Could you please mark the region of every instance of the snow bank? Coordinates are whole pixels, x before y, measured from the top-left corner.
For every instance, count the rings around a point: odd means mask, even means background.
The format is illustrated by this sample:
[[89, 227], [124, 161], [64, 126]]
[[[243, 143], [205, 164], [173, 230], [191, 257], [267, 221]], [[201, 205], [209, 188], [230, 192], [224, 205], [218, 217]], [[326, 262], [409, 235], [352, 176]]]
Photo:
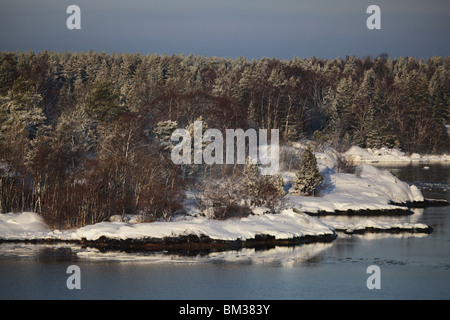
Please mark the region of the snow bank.
[[408, 155], [406, 153], [394, 148], [393, 149], [385, 148], [385, 147], [378, 149], [365, 149], [355, 146], [353, 146], [347, 151], [343, 154], [346, 158], [348, 160], [354, 163], [394, 163], [398, 164], [421, 163], [446, 162], [450, 162], [450, 155], [446, 154], [440, 155], [422, 155], [415, 153]]
[[[292, 207], [308, 213], [343, 211], [354, 210], [408, 210], [403, 206], [398, 206], [393, 204], [405, 204], [413, 202], [421, 202], [425, 200], [420, 190], [414, 185], [410, 186], [406, 183], [401, 181], [389, 172], [364, 163], [363, 159], [377, 161], [413, 161], [410, 159], [426, 159], [416, 154], [409, 156], [399, 150], [383, 148], [377, 150], [365, 149], [355, 146], [342, 155], [348, 159], [359, 161], [363, 163], [356, 168], [355, 174], [337, 173], [336, 167], [340, 154], [332, 148], [327, 148], [322, 152], [314, 152], [319, 170], [324, 177], [325, 188], [321, 193], [320, 197], [308, 197], [289, 194], [285, 197], [285, 208]], [[281, 147], [282, 151], [300, 155], [308, 145], [305, 141]], [[281, 175], [288, 187], [292, 187], [295, 182], [295, 172], [282, 170]], [[281, 162], [280, 167], [290, 167]], [[447, 159], [445, 155], [439, 159]], [[432, 159], [432, 155], [425, 158]]]
[[429, 228], [426, 224], [416, 223], [408, 219], [387, 219], [336, 217], [324, 217], [320, 219], [288, 209], [276, 214], [253, 215], [239, 220], [235, 219], [223, 221], [212, 220], [202, 217], [189, 217], [177, 221], [167, 222], [139, 223], [132, 224], [123, 222], [103, 222], [73, 230], [62, 231], [50, 230], [38, 214], [28, 212], [13, 214], [0, 214], [0, 240], [36, 240], [47, 239], [64, 241], [69, 240], [77, 241], [83, 239], [94, 241], [102, 237], [121, 240], [134, 239], [174, 237], [189, 235], [205, 235], [217, 240], [227, 240], [231, 241], [253, 239], [260, 234], [271, 235], [278, 239], [289, 239], [306, 236], [334, 235], [335, 230], [350, 232], [368, 229], [387, 230], [395, 229], [408, 230], [424, 230]]
[[0, 214], [0, 239], [16, 239], [21, 240], [34, 239], [38, 239], [45, 238], [49, 230], [48, 226], [45, 223], [43, 218], [39, 215], [35, 213], [29, 212], [26, 212], [18, 214], [12, 213]]
[[[204, 235], [216, 240], [243, 240], [252, 239], [261, 234], [270, 235], [278, 239], [288, 239], [297, 237], [310, 236], [333, 235], [335, 230], [318, 219], [303, 213], [296, 213], [291, 208], [276, 214], [253, 215], [246, 218], [221, 221], [208, 219], [204, 217], [187, 217], [175, 221], [165, 222], [139, 223], [134, 224], [123, 222], [103, 222], [85, 226], [75, 230], [59, 231], [51, 231], [37, 214], [28, 212], [19, 214], [10, 214], [0, 215], [0, 239], [11, 240], [49, 239], [60, 240], [80, 240], [84, 238], [88, 240], [96, 240], [102, 237], [124, 240], [128, 239], [159, 238], [192, 235]], [[15, 221], [19, 221], [18, 226]]]
[[[424, 197], [418, 188], [414, 185], [410, 186], [405, 182], [401, 181], [388, 171], [378, 169], [370, 165], [362, 165], [357, 168], [356, 175], [358, 177], [362, 180], [364, 184], [367, 183], [367, 188], [372, 189], [369, 192], [375, 193], [376, 195], [381, 197], [385, 196], [391, 201], [396, 203], [419, 202], [424, 201]], [[360, 187], [364, 187], [365, 186], [360, 183]]]
[[82, 227], [71, 234], [72, 239], [78, 239], [85, 238], [88, 240], [95, 240], [103, 236], [113, 239], [136, 239], [150, 237], [160, 238], [193, 235], [199, 236], [204, 235], [208, 236], [212, 239], [233, 241], [238, 239], [242, 240], [253, 239], [256, 235], [263, 234], [274, 236], [278, 239], [288, 239], [296, 237], [325, 235], [334, 233], [332, 228], [315, 218], [302, 213], [295, 213], [292, 209], [288, 209], [276, 214], [253, 215], [245, 218], [237, 219], [231, 219], [223, 221], [208, 219], [204, 217], [189, 217], [175, 221], [132, 224], [120, 223], [98, 223], [94, 225]]
[[[374, 167], [368, 164], [357, 167], [355, 174], [339, 173], [332, 172], [325, 175], [325, 181], [326, 187], [319, 197], [311, 197], [288, 194], [285, 198], [285, 206], [292, 207], [305, 212], [312, 213], [326, 212], [331, 213], [336, 211], [361, 210], [407, 210], [406, 207], [393, 204], [406, 204], [412, 202], [423, 202], [424, 198], [420, 190], [414, 185], [410, 186], [406, 183], [398, 179], [389, 172]], [[283, 177], [293, 177], [285, 173]]]

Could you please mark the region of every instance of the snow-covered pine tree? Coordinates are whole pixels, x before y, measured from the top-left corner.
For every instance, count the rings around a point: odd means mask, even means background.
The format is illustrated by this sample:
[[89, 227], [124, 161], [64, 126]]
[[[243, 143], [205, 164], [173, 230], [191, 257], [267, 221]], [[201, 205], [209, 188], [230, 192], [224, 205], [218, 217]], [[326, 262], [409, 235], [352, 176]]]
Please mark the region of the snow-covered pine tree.
[[345, 138], [345, 134], [351, 132], [354, 126], [354, 116], [352, 112], [355, 97], [356, 85], [350, 76], [347, 78], [342, 78], [339, 82], [336, 88], [336, 93], [328, 91], [327, 96], [329, 106], [328, 108], [329, 120], [326, 130], [328, 136], [328, 140], [332, 142], [337, 149], [347, 148], [346, 144], [348, 143]]
[[39, 105], [42, 100], [41, 95], [35, 93], [30, 82], [19, 77], [14, 83], [13, 87], [5, 97], [0, 97], [0, 105], [2, 110], [0, 120], [0, 133], [8, 130], [18, 124], [26, 130], [30, 139], [35, 138], [39, 129], [44, 125], [46, 118], [42, 110]]
[[251, 205], [259, 196], [260, 190], [259, 181], [260, 177], [259, 176], [259, 171], [258, 166], [257, 164], [252, 162], [250, 158], [251, 157], [247, 157], [246, 162], [244, 168], [244, 183], [247, 195], [249, 196]]
[[96, 120], [100, 122], [107, 123], [114, 121], [118, 117], [121, 112], [125, 111], [124, 106], [121, 106], [119, 102], [119, 93], [115, 90], [113, 82], [109, 81], [98, 81], [94, 83], [93, 87], [86, 96], [85, 110], [89, 116], [91, 116]]
[[172, 150], [173, 146], [172, 142], [171, 141], [171, 136], [173, 132], [177, 129], [178, 123], [175, 121], [169, 120], [165, 120], [167, 121], [161, 121], [157, 123], [157, 126], [154, 131], [157, 137], [158, 145], [159, 149], [162, 151], [166, 151], [170, 152]]
[[256, 126], [258, 122], [257, 117], [257, 112], [254, 104], [253, 101], [250, 101], [247, 114], [247, 119], [248, 123], [252, 126]]
[[363, 123], [362, 129], [364, 145], [362, 145], [363, 147], [376, 148], [386, 147], [391, 148], [399, 148], [399, 142], [396, 136], [395, 129], [391, 113], [390, 107], [386, 102], [386, 91], [385, 83], [378, 78], [373, 69], [370, 69], [365, 72], [363, 81], [356, 95], [355, 101], [355, 105], [359, 106], [359, 110], [363, 110], [361, 118]]
[[284, 180], [280, 173], [274, 176], [264, 176], [267, 177], [270, 181], [271, 179], [271, 184], [275, 187], [276, 193], [276, 195], [281, 197], [285, 195], [286, 193], [284, 184]]
[[356, 67], [356, 59], [355, 55], [351, 54], [353, 55], [348, 56], [344, 62], [344, 68], [343, 73], [347, 76], [351, 76], [355, 73]]
[[315, 195], [318, 188], [322, 183], [324, 178], [320, 173], [318, 168], [317, 161], [313, 153], [309, 147], [302, 154], [299, 167], [296, 173], [296, 178], [294, 186], [294, 194], [305, 195], [310, 196]]
[[445, 123], [450, 121], [450, 106], [449, 102], [450, 98], [450, 86], [449, 88], [450, 72], [443, 66], [439, 66], [436, 70], [429, 83], [429, 88], [431, 99], [431, 104], [433, 108], [433, 112], [438, 123], [443, 121]]
[[[197, 122], [201, 122], [202, 126], [202, 133], [201, 131], [202, 137], [203, 137], [205, 133], [209, 128], [208, 124], [206, 122], [203, 118], [204, 117], [200, 115], [195, 121], [190, 123], [186, 128], [186, 129], [189, 133], [192, 139], [194, 136], [194, 123]], [[202, 150], [210, 143], [203, 139], [202, 140]], [[194, 145], [191, 146], [194, 147]]]
[[360, 147], [380, 147], [382, 143], [380, 138], [376, 121], [376, 115], [381, 104], [379, 92], [377, 91], [376, 84], [376, 75], [373, 69], [370, 69], [364, 72], [364, 78], [355, 96], [354, 110], [356, 115], [355, 120], [355, 126], [354, 139]]
[[98, 141], [97, 142], [98, 137], [95, 136], [95, 124], [93, 119], [88, 116], [83, 107], [78, 106], [73, 109], [64, 113], [60, 116], [59, 120], [55, 127], [54, 136], [56, 139], [61, 141], [66, 146], [69, 153], [69, 157], [72, 157], [72, 163], [74, 166], [76, 162], [75, 158], [82, 158], [97, 145]]
[[304, 122], [302, 120], [303, 111], [302, 110], [304, 103], [299, 104], [300, 96], [299, 94], [302, 82], [299, 77], [291, 76], [286, 82], [286, 101], [285, 105], [281, 110], [280, 114], [281, 118], [284, 137], [288, 140], [296, 141], [302, 131], [303, 126]]
[[[191, 163], [195, 163], [195, 153], [197, 149], [197, 152], [201, 148], [202, 154], [205, 149], [207, 145], [211, 143], [205, 139], [205, 133], [209, 128], [208, 124], [203, 120], [203, 116], [200, 115], [195, 121], [190, 123], [186, 128], [194, 142], [191, 146], [192, 150], [191, 151]], [[200, 122], [202, 127], [201, 128], [201, 136], [202, 134], [201, 146], [199, 144], [196, 148], [196, 143], [198, 143], [198, 140], [196, 140], [195, 135], [195, 129], [194, 131], [195, 122]]]
[[445, 150], [450, 144], [450, 136], [445, 126], [450, 122], [450, 82], [450, 73], [448, 69], [443, 66], [439, 66], [436, 70], [435, 74], [433, 75], [429, 84], [430, 97], [432, 116], [435, 128], [434, 133], [434, 143], [433, 150], [438, 151]]

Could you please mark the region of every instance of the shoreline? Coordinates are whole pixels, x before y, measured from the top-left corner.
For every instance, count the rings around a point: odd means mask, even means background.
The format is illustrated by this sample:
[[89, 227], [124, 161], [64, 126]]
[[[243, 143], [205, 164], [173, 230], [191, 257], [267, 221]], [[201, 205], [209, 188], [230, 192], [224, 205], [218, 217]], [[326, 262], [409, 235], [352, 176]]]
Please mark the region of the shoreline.
[[[204, 253], [247, 248], [264, 249], [280, 246], [292, 246], [317, 242], [331, 242], [338, 237], [337, 232], [348, 234], [377, 233], [431, 233], [434, 229], [422, 223], [410, 223], [405, 219], [399, 219], [414, 214], [413, 208], [420, 208], [450, 205], [446, 199], [426, 199], [417, 187], [401, 181], [387, 171], [381, 170], [369, 165], [361, 165], [356, 173], [335, 173], [336, 161], [331, 153], [316, 154], [320, 170], [327, 179], [327, 184], [321, 197], [308, 197], [287, 193], [281, 206], [272, 213], [263, 207], [252, 208], [253, 214], [239, 219], [215, 220], [199, 213], [192, 195], [188, 193], [185, 203], [186, 215], [174, 217], [169, 221], [142, 222], [129, 216], [125, 219], [105, 221], [72, 229], [50, 229], [41, 215], [31, 212], [0, 214], [0, 243], [29, 243], [44, 244], [69, 243], [106, 251], [176, 252], [180, 253], [203, 252]], [[286, 187], [294, 181], [294, 173], [286, 171], [283, 177]], [[377, 217], [394, 217], [396, 221], [377, 221]], [[352, 222], [338, 221], [346, 217], [356, 217]]]
[[[319, 234], [307, 234], [285, 238], [279, 237], [269, 234], [260, 233], [251, 238], [243, 239], [237, 238], [233, 240], [219, 239], [202, 234], [198, 235], [194, 234], [158, 237], [148, 236], [140, 238], [130, 238], [120, 239], [103, 235], [96, 239], [88, 239], [84, 237], [77, 239], [51, 238], [47, 237], [38, 238], [0, 238], [0, 244], [7, 243], [16, 243], [50, 245], [55, 244], [72, 244], [79, 245], [84, 248], [93, 248], [103, 252], [112, 252], [116, 251], [129, 252], [163, 252], [190, 255], [206, 254], [217, 252], [253, 248], [257, 250], [262, 250], [274, 248], [278, 246], [295, 246], [312, 243], [329, 243], [335, 240], [340, 232], [349, 235], [353, 234], [384, 233], [398, 234], [403, 233], [420, 233], [429, 234], [433, 232], [433, 228], [427, 225], [401, 227], [395, 224], [390, 227], [376, 227], [368, 225], [362, 227], [350, 228], [337, 226], [331, 228], [329, 233]], [[367, 216], [375, 217], [380, 216], [402, 216], [414, 213], [408, 207], [404, 210], [397, 209], [387, 210], [351, 210], [334, 212], [307, 213], [303, 214], [313, 217], [328, 216], [362, 217]], [[436, 199], [426, 199], [421, 203], [414, 203], [415, 207], [439, 206], [448, 205], [448, 201]]]
[[[435, 207], [447, 206], [450, 205], [448, 201], [444, 199], [432, 199], [424, 198], [424, 201], [410, 201], [402, 203], [391, 202], [388, 204], [395, 206], [401, 207], [403, 208], [383, 209], [359, 209], [337, 210], [331, 211], [319, 210], [314, 212], [300, 211], [311, 216], [317, 217], [330, 216], [371, 216], [375, 217], [388, 216], [407, 216], [415, 213], [410, 209], [418, 208]], [[296, 208], [292, 209], [296, 212], [301, 212]]]
[[423, 227], [406, 227], [404, 228], [395, 226], [391, 228], [366, 227], [357, 229], [335, 228], [333, 233], [320, 235], [306, 235], [298, 237], [286, 238], [277, 238], [274, 236], [266, 234], [258, 234], [253, 238], [245, 239], [227, 240], [213, 239], [205, 235], [193, 235], [158, 238], [150, 237], [138, 239], [116, 239], [103, 236], [95, 240], [87, 240], [86, 238], [69, 240], [65, 239], [44, 238], [38, 239], [0, 239], [0, 245], [4, 243], [29, 244], [43, 245], [66, 244], [78, 245], [84, 248], [91, 248], [99, 250], [101, 252], [124, 252], [128, 253], [139, 252], [157, 252], [174, 253], [182, 255], [199, 255], [217, 252], [246, 249], [265, 250], [277, 247], [291, 247], [314, 243], [330, 243], [339, 237], [338, 233], [343, 233], [347, 235], [375, 233], [402, 234], [417, 233], [429, 234], [433, 232], [433, 228], [429, 226]]
[[85, 237], [80, 240], [70, 240], [46, 238], [38, 239], [0, 239], [0, 245], [5, 243], [45, 245], [65, 244], [78, 245], [84, 248], [91, 248], [103, 253], [117, 252], [134, 253], [155, 253], [160, 252], [183, 255], [205, 255], [216, 252], [233, 251], [237, 251], [243, 249], [268, 250], [276, 247], [291, 247], [314, 243], [331, 243], [339, 237], [338, 233], [341, 232], [348, 235], [355, 234], [380, 233], [402, 234], [403, 233], [421, 233], [428, 234], [434, 231], [428, 226], [425, 228], [407, 228], [395, 227], [387, 229], [371, 227], [367, 227], [362, 229], [346, 230], [337, 228], [333, 233], [320, 235], [307, 235], [299, 237], [287, 238], [277, 238], [273, 236], [265, 234], [256, 235], [255, 238], [243, 240], [238, 239], [234, 240], [223, 240], [213, 239], [208, 236], [203, 235], [199, 236], [193, 235], [173, 237], [132, 239], [114, 239], [103, 236], [95, 240], [87, 240]]
[[130, 253], [133, 252], [160, 252], [175, 253], [185, 255], [207, 254], [215, 252], [238, 250], [252, 248], [258, 250], [265, 250], [281, 246], [295, 246], [312, 243], [328, 243], [333, 241], [338, 237], [335, 232], [331, 234], [317, 235], [307, 235], [299, 237], [280, 239], [270, 235], [261, 234], [252, 239], [240, 240], [223, 240], [213, 239], [205, 235], [199, 236], [194, 235], [174, 237], [133, 239], [117, 239], [102, 237], [96, 240], [88, 240], [84, 238], [80, 240], [46, 239], [0, 239], [0, 244], [7, 243], [46, 245], [61, 244], [71, 244], [79, 245], [84, 248], [91, 248], [99, 250], [101, 252], [113, 252], [118, 251]]

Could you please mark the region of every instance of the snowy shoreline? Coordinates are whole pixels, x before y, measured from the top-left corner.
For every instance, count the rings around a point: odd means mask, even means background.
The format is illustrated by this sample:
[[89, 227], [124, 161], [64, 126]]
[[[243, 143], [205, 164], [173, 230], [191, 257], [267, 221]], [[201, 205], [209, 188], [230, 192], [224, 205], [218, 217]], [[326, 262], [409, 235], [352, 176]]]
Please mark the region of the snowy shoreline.
[[[256, 247], [268, 247], [299, 244], [313, 242], [329, 242], [335, 240], [338, 231], [348, 234], [371, 232], [388, 232], [431, 233], [433, 228], [421, 223], [413, 223], [409, 217], [413, 214], [411, 208], [432, 205], [447, 205], [447, 202], [425, 199], [418, 188], [401, 181], [389, 172], [364, 163], [356, 167], [355, 173], [337, 173], [336, 166], [338, 154], [333, 148], [315, 154], [320, 171], [324, 176], [324, 187], [319, 197], [300, 196], [288, 193], [275, 213], [269, 213], [267, 208], [253, 208], [253, 213], [245, 218], [221, 220], [209, 219], [196, 208], [189, 194], [185, 203], [186, 214], [174, 218], [170, 221], [141, 222], [137, 219], [114, 219], [70, 230], [51, 230], [46, 224], [42, 216], [31, 212], [0, 214], [0, 242], [55, 243], [59, 242], [74, 243], [106, 250], [123, 249], [127, 250], [180, 251], [198, 250], [212, 251]], [[290, 186], [295, 178], [295, 172], [283, 171], [282, 175], [286, 186]], [[347, 152], [346, 156], [365, 153], [354, 147]], [[347, 221], [340, 218], [345, 216], [353, 218]], [[401, 154], [394, 152], [402, 162]], [[392, 220], [382, 220], [386, 216]]]
[[421, 155], [417, 153], [413, 153], [409, 155], [404, 152], [394, 148], [390, 149], [385, 147], [378, 149], [364, 149], [353, 145], [348, 151], [342, 154], [347, 160], [354, 164], [360, 164], [365, 163], [369, 164], [386, 165], [394, 164], [399, 165], [420, 164], [443, 163], [450, 164], [450, 154], [436, 155]]
[[336, 217], [327, 216], [321, 219], [289, 209], [277, 214], [254, 215], [241, 219], [232, 219], [224, 221], [210, 220], [203, 217], [194, 217], [168, 222], [136, 223], [118, 222], [103, 222], [73, 230], [50, 230], [40, 216], [35, 213], [27, 212], [16, 214], [11, 213], [0, 215], [0, 243], [27, 243], [42, 244], [69, 243], [97, 249], [101, 251], [162, 251], [183, 253], [190, 252], [210, 252], [248, 248], [270, 248], [278, 246], [289, 246], [317, 242], [325, 243], [335, 241], [340, 231], [349, 234], [376, 233], [382, 232], [393, 233], [420, 233], [427, 234], [432, 232], [431, 227], [421, 223], [414, 223], [407, 221], [379, 221], [379, 217], [369, 218], [352, 215], [355, 220], [345, 222]]

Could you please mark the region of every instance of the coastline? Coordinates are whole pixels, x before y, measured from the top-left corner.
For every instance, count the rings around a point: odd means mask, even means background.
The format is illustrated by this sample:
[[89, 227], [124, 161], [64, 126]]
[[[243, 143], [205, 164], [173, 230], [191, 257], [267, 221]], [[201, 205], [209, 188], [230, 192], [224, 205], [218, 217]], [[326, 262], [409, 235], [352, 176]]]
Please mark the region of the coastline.
[[[30, 212], [0, 214], [0, 243], [16, 242], [43, 244], [72, 243], [86, 247], [96, 248], [102, 251], [161, 251], [185, 253], [199, 252], [200, 253], [248, 248], [271, 248], [277, 246], [292, 246], [316, 242], [331, 242], [338, 237], [338, 231], [346, 234], [377, 233], [431, 233], [434, 229], [424, 224], [410, 223], [404, 219], [414, 214], [413, 209], [431, 206], [445, 206], [449, 203], [445, 200], [424, 198], [421, 192], [416, 186], [407, 184], [386, 171], [367, 164], [358, 165], [354, 173], [337, 173], [336, 164], [338, 155], [335, 150], [331, 149], [316, 154], [320, 171], [325, 177], [326, 185], [318, 197], [308, 197], [287, 193], [282, 203], [275, 211], [260, 207], [254, 208], [249, 216], [238, 219], [216, 220], [207, 218], [195, 205], [195, 199], [188, 192], [185, 204], [185, 214], [166, 221], [144, 222], [137, 217], [118, 216], [114, 219], [69, 230], [50, 230], [41, 214]], [[285, 183], [285, 188], [292, 184], [295, 174], [289, 171], [283, 171], [282, 175]], [[352, 148], [346, 153], [347, 157], [351, 151], [357, 154], [364, 154], [360, 149]], [[389, 151], [398, 156], [399, 162], [403, 161], [403, 156], [396, 151]], [[352, 217], [352, 221], [339, 221], [341, 217]], [[393, 221], [381, 221], [383, 217], [392, 217]]]
[[[221, 237], [198, 233], [198, 230], [181, 230], [176, 225], [171, 232], [167, 231], [165, 236], [139, 236], [137, 232], [135, 236], [127, 236], [122, 233], [124, 229], [136, 227], [140, 230], [146, 226], [155, 225], [155, 222], [134, 224], [106, 222], [84, 227], [77, 230], [59, 231], [42, 230], [45, 226], [35, 220], [37, 215], [33, 213], [23, 213], [28, 216], [32, 228], [23, 223], [24, 232], [17, 232], [16, 236], [12, 233], [7, 237], [0, 235], [0, 243], [48, 244], [75, 244], [85, 248], [93, 248], [103, 252], [121, 251], [126, 252], [165, 252], [186, 255], [206, 254], [215, 252], [253, 248], [260, 250], [283, 246], [294, 246], [312, 243], [325, 243], [332, 242], [338, 237], [340, 232], [348, 234], [385, 233], [419, 233], [428, 234], [434, 231], [431, 227], [422, 223], [417, 224], [394, 221], [381, 223], [376, 217], [394, 217], [404, 216], [404, 212], [413, 213], [408, 208], [399, 214], [398, 210], [384, 210], [382, 214], [365, 210], [322, 214], [325, 220], [321, 220], [320, 215], [314, 216], [294, 210], [287, 210], [288, 215], [298, 215], [298, 220], [303, 220], [305, 225], [315, 224], [317, 230], [308, 232], [286, 233], [284, 237], [281, 232], [262, 232], [255, 231], [252, 236], [233, 238], [229, 235]], [[276, 221], [282, 214], [263, 214], [273, 221], [273, 230], [278, 229], [288, 221]], [[240, 223], [239, 219], [229, 221], [210, 221], [211, 225], [218, 230], [220, 224], [229, 226], [225, 228], [232, 228], [233, 223]], [[337, 219], [344, 217], [356, 219], [356, 222], [341, 222]], [[107, 226], [116, 228], [117, 232], [106, 231]], [[254, 230], [268, 230], [267, 225], [263, 227], [255, 227]], [[301, 229], [301, 222], [296, 226], [290, 227]], [[158, 222], [168, 226], [172, 222]], [[174, 233], [177, 228], [179, 229], [179, 234]], [[254, 215], [255, 219], [262, 216]], [[11, 218], [15, 214], [9, 214]], [[241, 229], [245, 231], [245, 226]]]

